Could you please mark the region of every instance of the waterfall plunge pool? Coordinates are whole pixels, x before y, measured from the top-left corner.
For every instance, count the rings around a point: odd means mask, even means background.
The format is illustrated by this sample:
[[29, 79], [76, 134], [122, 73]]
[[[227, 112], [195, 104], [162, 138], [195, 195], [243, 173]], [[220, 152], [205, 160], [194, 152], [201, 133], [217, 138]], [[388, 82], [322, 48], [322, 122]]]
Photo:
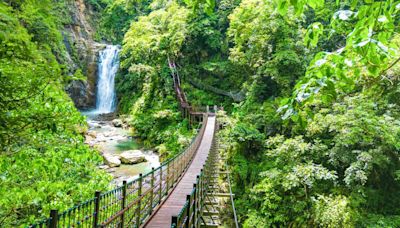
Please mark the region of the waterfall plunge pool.
[[[86, 143], [100, 151], [103, 157], [108, 156], [118, 157], [122, 153], [127, 151], [140, 150], [146, 160], [145, 162], [129, 165], [122, 164], [116, 167], [111, 167], [105, 164], [99, 167], [108, 171], [114, 178], [112, 184], [120, 185], [123, 180], [131, 180], [135, 178], [141, 173], [145, 173], [150, 171], [152, 167], [158, 167], [160, 164], [158, 155], [150, 150], [145, 150], [134, 138], [129, 135], [129, 130], [126, 124], [117, 127], [108, 118], [113, 115], [116, 107], [115, 78], [119, 65], [119, 59], [118, 55], [120, 51], [119, 47], [114, 45], [107, 45], [106, 48], [99, 53], [97, 86], [96, 93], [96, 108], [89, 111], [81, 112], [87, 117], [89, 128], [86, 138]], [[101, 117], [107, 116], [108, 120]]]

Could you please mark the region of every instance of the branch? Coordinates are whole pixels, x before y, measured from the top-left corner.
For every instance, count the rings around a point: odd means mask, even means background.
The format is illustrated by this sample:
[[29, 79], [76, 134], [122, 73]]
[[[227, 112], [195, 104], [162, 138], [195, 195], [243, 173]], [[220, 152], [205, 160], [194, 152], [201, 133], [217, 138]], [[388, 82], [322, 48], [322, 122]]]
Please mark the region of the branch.
[[394, 61], [391, 65], [381, 72], [381, 75], [385, 73], [392, 68], [398, 63], [400, 62], [400, 58], [398, 58], [398, 59]]

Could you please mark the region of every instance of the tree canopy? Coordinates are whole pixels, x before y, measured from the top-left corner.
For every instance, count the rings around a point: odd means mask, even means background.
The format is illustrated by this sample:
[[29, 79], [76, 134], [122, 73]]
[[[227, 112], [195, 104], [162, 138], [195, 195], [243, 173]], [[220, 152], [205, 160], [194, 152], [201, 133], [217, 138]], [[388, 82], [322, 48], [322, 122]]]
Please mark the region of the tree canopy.
[[[400, 227], [400, 120], [400, 34], [400, 1], [352, 0], [152, 0], [86, 0], [81, 2], [96, 12], [91, 16], [96, 25], [96, 41], [121, 45], [121, 65], [116, 80], [118, 99], [118, 114], [127, 115], [134, 136], [158, 152], [163, 159], [171, 157], [190, 143], [190, 139], [196, 132], [182, 116], [173, 89], [172, 73], [180, 76], [182, 86], [192, 106], [219, 105], [226, 111], [218, 113], [221, 129], [218, 136], [232, 173], [233, 188], [240, 222], [244, 227]], [[110, 178], [96, 167], [101, 161], [100, 154], [83, 143], [83, 137], [87, 127], [85, 121], [64, 91], [67, 82], [73, 78], [85, 79], [82, 71], [70, 72], [67, 63], [64, 26], [75, 23], [70, 13], [72, 1], [7, 0], [0, 3], [0, 144], [0, 205], [0, 226], [19, 226], [37, 220], [52, 208], [64, 209], [91, 196], [96, 189], [106, 189]], [[241, 94], [243, 99], [234, 99], [229, 94]]]

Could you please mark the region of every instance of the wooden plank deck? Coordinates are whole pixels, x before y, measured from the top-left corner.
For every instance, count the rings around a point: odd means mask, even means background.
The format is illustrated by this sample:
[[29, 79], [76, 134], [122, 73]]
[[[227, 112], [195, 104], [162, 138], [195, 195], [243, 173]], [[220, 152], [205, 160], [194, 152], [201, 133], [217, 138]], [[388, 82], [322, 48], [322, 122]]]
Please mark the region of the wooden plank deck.
[[145, 226], [145, 227], [150, 228], [166, 228], [171, 226], [171, 217], [178, 214], [184, 205], [186, 201], [186, 196], [190, 194], [193, 188], [193, 184], [196, 182], [196, 178], [199, 174], [205, 162], [211, 147], [214, 132], [215, 122], [215, 116], [209, 116], [208, 119], [207, 124], [204, 135], [198, 150], [190, 166], [178, 184], [162, 206], [160, 208], [153, 216]]

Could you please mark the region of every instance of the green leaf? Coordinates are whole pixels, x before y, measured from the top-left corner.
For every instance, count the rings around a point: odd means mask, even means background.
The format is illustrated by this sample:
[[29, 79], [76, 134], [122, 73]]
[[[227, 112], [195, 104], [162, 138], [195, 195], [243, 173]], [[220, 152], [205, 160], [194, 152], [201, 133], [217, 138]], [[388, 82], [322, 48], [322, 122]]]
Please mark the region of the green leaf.
[[278, 5], [278, 11], [281, 15], [285, 15], [287, 12], [288, 8], [288, 4], [287, 0], [279, 0]]

